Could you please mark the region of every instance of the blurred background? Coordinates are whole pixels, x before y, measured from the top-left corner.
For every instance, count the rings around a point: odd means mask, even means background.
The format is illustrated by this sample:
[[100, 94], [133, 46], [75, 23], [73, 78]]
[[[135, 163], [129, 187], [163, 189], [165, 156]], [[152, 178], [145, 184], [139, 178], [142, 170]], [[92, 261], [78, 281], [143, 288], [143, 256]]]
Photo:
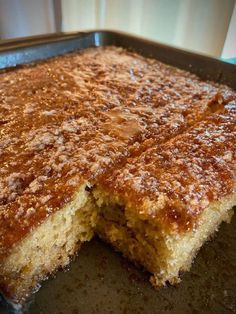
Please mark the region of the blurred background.
[[119, 30], [143, 36], [160, 42], [203, 53], [217, 57], [229, 58], [236, 57], [236, 2], [233, 0], [0, 0], [0, 39], [28, 36], [47, 33], [60, 32], [60, 31], [67, 32], [83, 30], [100, 29], [106, 29]]

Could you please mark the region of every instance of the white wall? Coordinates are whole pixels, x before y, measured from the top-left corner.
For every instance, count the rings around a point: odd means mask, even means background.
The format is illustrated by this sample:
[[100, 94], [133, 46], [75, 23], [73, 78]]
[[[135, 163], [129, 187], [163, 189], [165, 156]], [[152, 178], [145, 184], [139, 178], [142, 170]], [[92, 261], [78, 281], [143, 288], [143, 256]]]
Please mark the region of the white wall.
[[231, 18], [231, 20], [228, 32], [225, 43], [222, 55], [223, 58], [229, 58], [236, 57], [236, 5], [235, 3], [233, 14]]
[[0, 0], [0, 37], [3, 38], [21, 37], [53, 32], [55, 31], [53, 0]]
[[96, 28], [98, 23], [97, 19], [98, 1], [94, 0], [87, 0], [77, 1], [69, 0], [65, 1], [61, 0], [62, 20], [62, 30], [65, 31], [76, 31], [80, 29], [85, 29], [89, 28], [92, 29]]
[[[233, 0], [0, 0], [0, 38], [6, 38], [24, 36], [54, 32], [60, 23], [63, 31], [74, 31], [99, 28], [121, 30], [139, 35], [165, 43], [170, 44], [216, 56], [220, 56], [223, 48], [231, 17], [235, 1]], [[231, 24], [225, 45], [224, 52], [224, 57], [235, 56], [236, 34], [236, 10]], [[56, 16], [61, 9], [61, 17]]]
[[215, 55], [216, 56], [220, 56], [224, 45], [225, 39], [228, 29], [234, 5], [234, 1], [223, 0], [201, 0], [193, 1], [184, 0], [190, 3], [188, 12], [186, 12], [185, 21], [185, 31], [182, 32], [182, 36], [177, 44], [184, 47], [189, 47], [194, 50]]
[[88, 0], [62, 0], [62, 10], [63, 30], [67, 31], [83, 29], [102, 28], [120, 30], [130, 32], [169, 44], [176, 45], [188, 49], [201, 52], [215, 56], [220, 56], [223, 48], [227, 32], [235, 1], [233, 0]]

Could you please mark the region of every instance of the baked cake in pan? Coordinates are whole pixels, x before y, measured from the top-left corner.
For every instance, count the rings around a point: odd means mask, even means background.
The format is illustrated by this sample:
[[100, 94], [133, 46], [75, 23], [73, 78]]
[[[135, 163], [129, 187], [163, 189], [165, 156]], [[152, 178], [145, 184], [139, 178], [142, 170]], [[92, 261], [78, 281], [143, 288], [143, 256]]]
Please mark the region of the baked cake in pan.
[[151, 279], [155, 286], [163, 285], [167, 281], [174, 283], [179, 282], [179, 272], [188, 270], [194, 257], [201, 246], [218, 227], [223, 220], [229, 222], [232, 215], [232, 208], [236, 203], [235, 180], [236, 167], [235, 156], [236, 141], [235, 126], [236, 102], [234, 101], [226, 106], [224, 111], [213, 115], [196, 124], [183, 134], [179, 135], [163, 144], [147, 148], [140, 156], [129, 159], [125, 165], [99, 181], [99, 187], [94, 190], [94, 195], [100, 208], [96, 230], [100, 236], [111, 243], [133, 261], [140, 263], [154, 275]]
[[23, 303], [29, 294], [37, 290], [41, 281], [59, 268], [66, 266], [79, 249], [82, 243], [91, 239], [95, 233], [110, 243], [130, 259], [146, 268], [153, 276], [151, 280], [155, 286], [178, 282], [180, 271], [189, 269], [196, 252], [223, 221], [229, 221], [236, 201], [236, 108], [236, 94], [230, 88], [210, 82], [201, 81], [197, 76], [119, 48], [108, 47], [88, 49], [78, 53], [69, 54], [0, 73], [0, 224], [0, 289], [6, 298], [17, 304]]

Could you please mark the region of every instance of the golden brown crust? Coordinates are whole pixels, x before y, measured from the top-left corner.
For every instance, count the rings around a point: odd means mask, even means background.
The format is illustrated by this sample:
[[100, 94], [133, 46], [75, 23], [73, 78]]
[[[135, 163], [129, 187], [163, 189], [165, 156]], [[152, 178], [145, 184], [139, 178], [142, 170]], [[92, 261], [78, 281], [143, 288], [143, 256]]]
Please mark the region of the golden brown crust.
[[128, 156], [138, 154], [152, 143], [162, 143], [182, 132], [205, 116], [222, 109], [221, 107], [236, 95], [226, 87], [211, 83], [203, 82], [194, 75], [163, 64], [117, 48], [109, 48], [90, 49], [82, 53], [70, 54], [33, 65], [25, 66], [14, 71], [0, 73], [0, 112], [1, 116], [0, 153], [0, 205], [0, 256], [6, 254], [10, 248], [47, 217], [68, 202], [80, 184], [85, 180], [94, 180], [119, 164], [125, 163]]
[[194, 224], [204, 209], [208, 207], [211, 202], [232, 194], [236, 192], [236, 99], [225, 105], [221, 112], [215, 113], [195, 125], [182, 134], [161, 145], [153, 145], [136, 158], [130, 158], [123, 168], [117, 169], [111, 174], [100, 179], [99, 187], [111, 193], [113, 197], [117, 197], [129, 207], [137, 210], [136, 214], [143, 219], [160, 223], [163, 228], [170, 228], [176, 231], [187, 231], [194, 228]]

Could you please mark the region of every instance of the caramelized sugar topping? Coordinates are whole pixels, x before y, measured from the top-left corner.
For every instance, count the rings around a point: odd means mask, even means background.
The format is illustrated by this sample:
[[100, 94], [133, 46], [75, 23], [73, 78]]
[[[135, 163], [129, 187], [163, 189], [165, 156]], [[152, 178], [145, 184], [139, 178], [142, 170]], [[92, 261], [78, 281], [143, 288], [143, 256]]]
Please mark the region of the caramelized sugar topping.
[[161, 224], [176, 231], [184, 231], [192, 229], [200, 213], [213, 201], [236, 192], [236, 99], [227, 104], [221, 112], [214, 113], [176, 137], [160, 145], [152, 144], [149, 148], [146, 144], [146, 150], [138, 156], [128, 159], [125, 165], [115, 170], [108, 176], [101, 178], [100, 185], [114, 194], [120, 196], [128, 203], [130, 207], [137, 210], [137, 214], [144, 219], [158, 220]]
[[[10, 71], [0, 73], [0, 220], [0, 255], [4, 255], [12, 246], [48, 216], [70, 201], [74, 193], [84, 181], [102, 182], [106, 185], [106, 178], [117, 169], [147, 149], [151, 145], [159, 145], [184, 132], [190, 127], [205, 117], [223, 111], [226, 103], [235, 98], [235, 94], [227, 87], [201, 81], [198, 77], [175, 68], [118, 48], [109, 47], [84, 50], [85, 52], [70, 54]], [[146, 188], [146, 194], [154, 198], [153, 187], [149, 182], [150, 191]], [[116, 182], [116, 191], [120, 190]], [[156, 174], [156, 167], [152, 175]], [[228, 133], [224, 134], [227, 140]]]

